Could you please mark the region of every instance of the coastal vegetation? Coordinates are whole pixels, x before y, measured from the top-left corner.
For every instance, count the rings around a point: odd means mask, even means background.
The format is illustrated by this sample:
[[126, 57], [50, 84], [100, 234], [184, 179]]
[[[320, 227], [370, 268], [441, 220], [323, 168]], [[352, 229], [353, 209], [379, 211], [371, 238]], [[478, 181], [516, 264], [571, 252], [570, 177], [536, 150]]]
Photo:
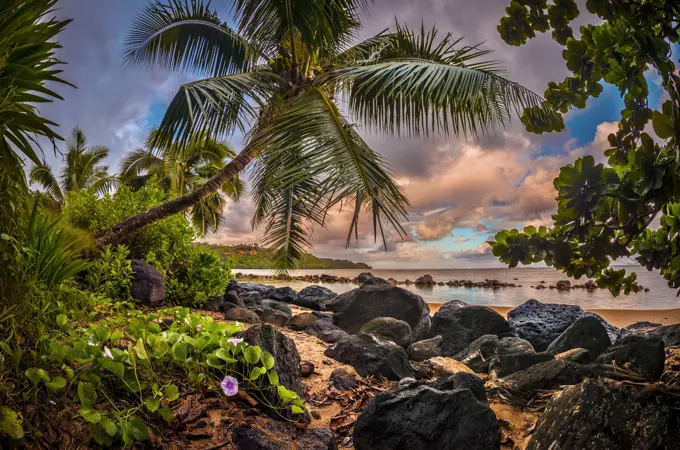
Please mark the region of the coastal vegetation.
[[[600, 21], [580, 28], [580, 37], [574, 37], [570, 24], [581, 13], [573, 0], [561, 0], [550, 6], [544, 1], [513, 1], [498, 28], [504, 40], [511, 45], [521, 45], [539, 33], [553, 29], [552, 38], [564, 48], [562, 54], [572, 75], [559, 83], [550, 82], [545, 93], [546, 101], [562, 115], [574, 108], [585, 108], [587, 100], [600, 96], [604, 82], [615, 86], [624, 100], [617, 132], [608, 136], [610, 148], [605, 151], [606, 162], [600, 162], [599, 155], [587, 155], [562, 168], [554, 183], [557, 194], [557, 211], [551, 228], [532, 226], [499, 232], [492, 243], [493, 254], [512, 267], [522, 264], [544, 263], [563, 271], [570, 276], [594, 278], [600, 287], [608, 288], [614, 295], [640, 290], [635, 274], [609, 267], [614, 261], [631, 258], [649, 270], [658, 270], [672, 288], [680, 288], [680, 202], [678, 146], [680, 142], [680, 79], [674, 59], [678, 55], [680, 3], [662, 0], [621, 2], [594, 0], [587, 1], [588, 12]], [[521, 119], [529, 131], [540, 133], [562, 130], [533, 118], [533, 110], [527, 109]], [[664, 94], [653, 93], [649, 83], [658, 83]]]
[[[222, 261], [228, 262], [230, 267], [241, 269], [274, 269], [275, 251], [269, 248], [263, 247], [256, 244], [244, 244], [231, 246], [210, 244], [199, 244], [201, 247], [217, 253]], [[370, 265], [360, 262], [355, 262], [341, 259], [321, 258], [308, 253], [302, 253], [297, 266], [298, 269], [371, 269]]]

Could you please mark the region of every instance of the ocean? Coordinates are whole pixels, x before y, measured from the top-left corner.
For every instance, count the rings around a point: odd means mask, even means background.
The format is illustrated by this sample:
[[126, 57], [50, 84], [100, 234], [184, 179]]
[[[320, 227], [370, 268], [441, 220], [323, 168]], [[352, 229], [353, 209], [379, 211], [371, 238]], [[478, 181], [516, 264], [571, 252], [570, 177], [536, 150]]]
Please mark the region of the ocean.
[[[599, 289], [589, 292], [584, 289], [573, 289], [569, 291], [559, 291], [555, 289], [545, 289], [539, 290], [530, 287], [545, 281], [546, 286], [553, 285], [558, 281], [568, 279], [563, 273], [549, 268], [423, 270], [393, 269], [374, 269], [370, 270], [348, 269], [324, 270], [298, 270], [293, 275], [319, 275], [323, 273], [337, 276], [354, 277], [363, 272], [370, 271], [373, 275], [386, 279], [390, 277], [400, 281], [408, 279], [412, 281], [425, 274], [431, 275], [435, 281], [463, 280], [482, 281], [489, 279], [496, 279], [502, 282], [519, 284], [523, 287], [510, 287], [497, 289], [436, 286], [429, 288], [402, 285], [401, 287], [413, 291], [430, 303], [442, 303], [452, 300], [460, 300], [470, 304], [489, 306], [516, 306], [531, 298], [548, 303], [562, 303], [578, 305], [585, 309], [661, 309], [680, 308], [680, 298], [676, 298], [677, 290], [668, 287], [665, 280], [656, 272], [650, 272], [641, 267], [627, 266], [627, 271], [636, 272], [640, 283], [643, 287], [649, 288], [649, 292], [632, 293], [629, 295], [621, 294], [617, 297], [612, 296], [607, 290]], [[312, 283], [297, 281], [279, 281], [267, 280], [259, 282], [277, 287], [289, 286], [298, 291]], [[358, 286], [351, 283], [321, 283], [315, 283], [324, 286], [339, 294], [353, 289]], [[262, 269], [235, 269], [231, 272], [236, 273], [263, 275], [271, 274], [272, 270]], [[583, 284], [587, 280], [583, 278], [579, 280], [570, 279], [571, 283]]]

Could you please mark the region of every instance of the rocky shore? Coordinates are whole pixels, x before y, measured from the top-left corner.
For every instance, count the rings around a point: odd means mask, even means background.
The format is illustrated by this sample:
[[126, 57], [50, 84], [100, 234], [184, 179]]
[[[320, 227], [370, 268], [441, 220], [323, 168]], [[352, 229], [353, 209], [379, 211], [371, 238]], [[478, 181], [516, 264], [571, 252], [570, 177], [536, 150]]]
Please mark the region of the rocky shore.
[[[317, 275], [301, 275], [297, 276], [285, 275], [264, 275], [252, 274], [237, 272], [235, 278], [245, 281], [299, 281], [311, 283], [348, 283], [362, 285], [367, 279], [376, 280], [393, 285], [413, 285], [423, 287], [443, 286], [471, 288], [489, 288], [493, 289], [523, 287], [521, 284], [512, 282], [502, 282], [496, 279], [487, 279], [483, 281], [461, 280], [435, 281], [432, 276], [426, 274], [413, 281], [408, 279], [404, 280], [397, 280], [390, 278], [385, 280], [375, 277], [369, 272], [359, 274], [357, 277], [344, 277], [325, 274]], [[580, 289], [591, 291], [598, 289], [594, 281], [589, 280], [582, 284], [573, 284], [568, 280], [560, 280], [554, 285], [548, 285], [545, 281], [529, 286], [537, 290], [546, 289], [568, 290], [575, 289]], [[648, 293], [649, 289], [641, 286], [634, 292], [644, 291]]]
[[[380, 279], [365, 275], [357, 288], [338, 296], [326, 287], [311, 285], [297, 292], [290, 288], [232, 281], [225, 295], [205, 303], [205, 308], [218, 319], [239, 321], [251, 324], [243, 337], [275, 355], [277, 372], [310, 404], [308, 424], [295, 426], [258, 415], [222, 432], [235, 449], [285, 449], [310, 450], [352, 448], [359, 450], [418, 449], [596, 449], [675, 449], [680, 438], [680, 326], [643, 322], [619, 328], [577, 306], [529, 301], [507, 312], [507, 319], [490, 308], [453, 301], [445, 303], [434, 315], [420, 296]], [[247, 415], [240, 409], [232, 414]]]

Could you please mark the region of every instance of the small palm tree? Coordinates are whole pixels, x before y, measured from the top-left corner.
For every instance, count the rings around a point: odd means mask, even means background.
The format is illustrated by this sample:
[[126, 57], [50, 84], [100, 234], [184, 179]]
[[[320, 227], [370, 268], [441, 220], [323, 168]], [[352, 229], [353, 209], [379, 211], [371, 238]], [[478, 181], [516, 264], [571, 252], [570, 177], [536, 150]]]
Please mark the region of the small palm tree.
[[[509, 121], [510, 116], [530, 107], [545, 120], [553, 116], [538, 95], [503, 77], [497, 63], [478, 60], [489, 52], [462, 45], [448, 33], [439, 39], [437, 29], [414, 31], [400, 26], [353, 45], [369, 0], [233, 0], [235, 31], [200, 0], [169, 0], [169, 4], [153, 3], [144, 9], [131, 28], [124, 56], [130, 65], [190, 72], [206, 78], [183, 85], [170, 104], [160, 126], [158, 146], [189, 142], [195, 135], [207, 132], [218, 138], [238, 130], [247, 133], [242, 152], [201, 187], [122, 222], [96, 236], [100, 245], [114, 242], [152, 222], [189, 208], [211, 195], [254, 160], [253, 179], [256, 210], [252, 225], [264, 224], [266, 244], [277, 249], [277, 266], [281, 271], [294, 266], [305, 246], [311, 245], [311, 231], [315, 225], [324, 226], [327, 210], [337, 204], [353, 204], [354, 212], [347, 239], [356, 234], [360, 212], [365, 209], [372, 216], [374, 234], [383, 234], [384, 225], [392, 224], [401, 235], [408, 203], [384, 159], [371, 149], [358, 132], [358, 126], [393, 136], [419, 136], [433, 133], [482, 134]], [[346, 106], [342, 111], [337, 102], [344, 101]]]
[[[157, 177], [165, 189], [179, 195], [183, 195], [203, 185], [211, 177], [217, 173], [227, 164], [229, 159], [236, 157], [236, 153], [227, 145], [209, 138], [206, 133], [196, 135], [185, 145], [173, 145], [161, 147], [153, 145], [158, 139], [158, 131], [154, 128], [147, 137], [145, 147], [126, 154], [121, 163], [119, 178], [121, 182], [134, 190], [144, 185], [152, 177]], [[189, 212], [192, 223], [200, 236], [217, 231], [223, 220], [222, 212], [225, 205], [225, 196], [237, 202], [244, 188], [240, 177], [235, 177], [223, 185], [220, 190], [192, 206]]]
[[108, 166], [99, 164], [108, 156], [109, 148], [102, 146], [88, 146], [84, 133], [77, 127], [72, 130], [71, 136], [66, 140], [66, 150], [63, 157], [63, 164], [58, 179], [53, 173], [50, 166], [44, 161], [32, 167], [29, 173], [29, 181], [41, 187], [47, 204], [56, 209], [60, 209], [67, 193], [82, 189], [92, 189], [101, 194], [108, 192], [119, 183], [117, 178], [108, 173]]

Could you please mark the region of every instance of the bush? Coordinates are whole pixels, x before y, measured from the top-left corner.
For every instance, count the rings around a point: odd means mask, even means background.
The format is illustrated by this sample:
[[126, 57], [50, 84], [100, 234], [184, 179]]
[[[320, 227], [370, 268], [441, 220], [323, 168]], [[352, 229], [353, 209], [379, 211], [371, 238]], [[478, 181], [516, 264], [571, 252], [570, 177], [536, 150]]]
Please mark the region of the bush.
[[129, 251], [125, 245], [119, 245], [113, 250], [110, 246], [106, 246], [98, 258], [93, 261], [84, 278], [84, 285], [91, 291], [95, 293], [100, 294], [110, 299], [131, 300], [131, 286], [132, 270], [129, 258]]
[[[177, 214], [152, 224], [137, 232], [126, 237], [124, 243], [129, 252], [129, 257], [141, 259], [154, 266], [166, 277], [167, 299], [172, 304], [197, 307], [212, 297], [223, 293], [231, 277], [228, 265], [221, 263], [218, 256], [211, 252], [198, 249], [193, 243], [196, 233], [185, 215]], [[70, 193], [66, 198], [63, 214], [66, 219], [75, 226], [81, 227], [93, 233], [103, 230], [123, 220], [169, 199], [170, 195], [162, 189], [155, 178], [135, 192], [124, 186], [114, 195], [108, 194], [100, 199], [95, 192], [82, 190]], [[108, 291], [125, 295], [124, 278], [121, 267], [112, 267], [121, 263], [110, 253], [105, 260], [98, 263], [97, 274], [90, 277], [90, 281], [95, 284], [104, 280], [108, 285], [94, 287], [96, 292]]]

